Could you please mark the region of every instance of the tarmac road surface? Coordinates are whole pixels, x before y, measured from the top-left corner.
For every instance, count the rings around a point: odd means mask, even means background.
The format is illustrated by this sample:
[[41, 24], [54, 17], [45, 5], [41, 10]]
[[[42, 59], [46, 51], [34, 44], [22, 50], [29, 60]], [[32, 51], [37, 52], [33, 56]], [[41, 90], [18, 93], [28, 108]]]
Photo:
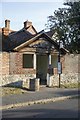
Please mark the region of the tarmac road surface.
[[16, 108], [16, 109], [3, 110], [2, 113], [2, 118], [76, 118], [80, 117], [78, 116], [80, 111], [79, 111], [78, 107], [79, 109], [78, 105], [79, 107], [78, 103], [78, 99], [76, 98], [72, 98], [74, 99], [68, 99], [63, 101], [51, 102], [44, 104], [36, 104], [28, 106]]

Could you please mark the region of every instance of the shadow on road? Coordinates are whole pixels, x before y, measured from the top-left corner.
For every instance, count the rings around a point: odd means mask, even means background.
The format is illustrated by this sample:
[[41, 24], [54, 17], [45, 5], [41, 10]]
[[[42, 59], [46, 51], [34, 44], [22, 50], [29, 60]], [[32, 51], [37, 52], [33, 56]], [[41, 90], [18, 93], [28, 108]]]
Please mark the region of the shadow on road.
[[24, 110], [14, 110], [16, 111], [12, 110], [5, 112], [3, 116], [1, 117], [4, 118], [78, 118], [79, 116], [78, 111], [74, 110], [66, 110], [56, 109], [56, 107], [54, 111], [54, 107], [53, 109], [38, 109], [26, 110], [22, 109]]

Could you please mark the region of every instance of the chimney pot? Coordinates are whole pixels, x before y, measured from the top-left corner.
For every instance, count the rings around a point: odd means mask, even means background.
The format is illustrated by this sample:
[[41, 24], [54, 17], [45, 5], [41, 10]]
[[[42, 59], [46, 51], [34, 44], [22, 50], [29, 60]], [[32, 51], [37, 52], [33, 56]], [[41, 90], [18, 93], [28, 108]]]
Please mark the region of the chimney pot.
[[9, 29], [10, 29], [10, 20], [5, 20], [5, 27]]

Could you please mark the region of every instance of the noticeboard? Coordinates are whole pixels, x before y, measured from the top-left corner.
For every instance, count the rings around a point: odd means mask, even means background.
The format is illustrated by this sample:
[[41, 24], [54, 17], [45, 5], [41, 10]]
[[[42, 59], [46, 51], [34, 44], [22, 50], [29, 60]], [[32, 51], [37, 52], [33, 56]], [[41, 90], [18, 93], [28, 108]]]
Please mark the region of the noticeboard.
[[58, 62], [58, 74], [61, 74], [62, 72], [62, 66], [61, 62]]

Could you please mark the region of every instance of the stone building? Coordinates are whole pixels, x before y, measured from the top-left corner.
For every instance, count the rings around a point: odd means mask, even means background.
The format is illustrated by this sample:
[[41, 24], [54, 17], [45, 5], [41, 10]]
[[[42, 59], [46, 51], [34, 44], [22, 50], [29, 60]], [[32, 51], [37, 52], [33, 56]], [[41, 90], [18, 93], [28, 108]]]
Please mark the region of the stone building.
[[[1, 73], [0, 78], [2, 82], [1, 81], [0, 85], [4, 86], [5, 85], [12, 85], [20, 87], [24, 87], [28, 88], [29, 86], [30, 79], [39, 78], [40, 80], [40, 85], [50, 86], [58, 86], [59, 82], [57, 81], [59, 80], [58, 75], [58, 60], [59, 50], [61, 54], [60, 59], [62, 65], [61, 84], [63, 84], [69, 82], [70, 84], [71, 80], [73, 82], [77, 82], [78, 80], [78, 73], [77, 66], [78, 68], [77, 60], [78, 62], [78, 57], [73, 55], [69, 55], [68, 51], [63, 47], [59, 49], [59, 47], [58, 43], [57, 43], [44, 31], [37, 32], [36, 30], [30, 21], [26, 21], [24, 22], [24, 26], [21, 30], [17, 31], [14, 31], [10, 29], [10, 20], [5, 20], [5, 27], [0, 29], [0, 35], [2, 32], [2, 50], [0, 54], [1, 70], [0, 68]], [[73, 63], [75, 66], [75, 60], [76, 62], [76, 67], [73, 69], [72, 70]], [[72, 67], [71, 65], [72, 63]]]

